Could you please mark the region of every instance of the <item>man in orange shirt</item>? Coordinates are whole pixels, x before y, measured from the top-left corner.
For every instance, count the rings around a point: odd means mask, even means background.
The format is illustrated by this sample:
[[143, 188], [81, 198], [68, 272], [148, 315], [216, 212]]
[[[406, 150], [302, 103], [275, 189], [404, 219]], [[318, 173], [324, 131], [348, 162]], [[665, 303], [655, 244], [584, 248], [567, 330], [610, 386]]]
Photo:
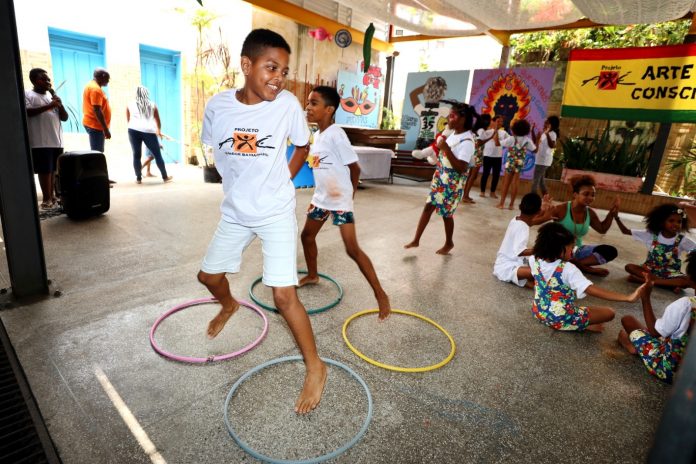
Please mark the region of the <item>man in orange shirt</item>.
[[[104, 152], [105, 139], [111, 139], [111, 134], [109, 128], [111, 116], [111, 112], [108, 100], [102, 88], [108, 85], [110, 80], [110, 76], [107, 70], [103, 68], [95, 68], [93, 75], [93, 79], [85, 86], [83, 93], [83, 124], [88, 134], [89, 138], [90, 148], [96, 151]], [[116, 183], [110, 180], [109, 183]]]

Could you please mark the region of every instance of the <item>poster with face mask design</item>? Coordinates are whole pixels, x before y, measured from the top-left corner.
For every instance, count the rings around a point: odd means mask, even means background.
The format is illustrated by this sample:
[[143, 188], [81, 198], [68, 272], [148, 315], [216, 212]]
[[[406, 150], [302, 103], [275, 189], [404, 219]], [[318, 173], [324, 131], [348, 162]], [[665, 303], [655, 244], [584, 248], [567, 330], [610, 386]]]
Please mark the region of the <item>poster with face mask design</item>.
[[444, 99], [456, 100], [464, 103], [469, 79], [469, 71], [458, 71], [429, 72], [409, 73], [407, 77], [406, 89], [401, 122], [401, 129], [406, 131], [405, 143], [399, 145], [399, 149], [404, 150], [422, 149], [430, 145], [434, 140], [436, 135], [444, 130], [451, 105], [440, 101]]
[[377, 129], [378, 125], [382, 90], [383, 76], [380, 68], [376, 66], [370, 66], [368, 72], [359, 74], [341, 70], [338, 72], [337, 87], [340, 98], [340, 107], [336, 110], [335, 122], [338, 124]]

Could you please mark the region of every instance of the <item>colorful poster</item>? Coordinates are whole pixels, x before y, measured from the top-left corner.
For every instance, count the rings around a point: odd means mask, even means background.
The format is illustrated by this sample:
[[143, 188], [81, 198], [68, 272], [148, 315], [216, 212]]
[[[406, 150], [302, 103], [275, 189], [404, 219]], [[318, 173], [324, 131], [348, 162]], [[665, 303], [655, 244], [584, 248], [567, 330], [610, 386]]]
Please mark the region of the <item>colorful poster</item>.
[[561, 115], [573, 117], [620, 120], [664, 122], [696, 122], [696, 43], [671, 46], [617, 49], [572, 50], [569, 59]]
[[383, 78], [380, 67], [370, 66], [368, 72], [359, 74], [339, 70], [337, 84], [338, 92], [341, 98], [340, 106], [336, 113], [336, 123], [346, 125], [370, 128], [378, 128], [380, 102], [381, 96], [381, 85]]
[[405, 150], [422, 149], [431, 144], [436, 134], [444, 129], [451, 106], [439, 100], [448, 99], [464, 102], [468, 85], [469, 71], [458, 71], [432, 72], [409, 73], [407, 77], [406, 92], [401, 121], [401, 129], [406, 131], [405, 143], [399, 145], [400, 149]]
[[[509, 69], [498, 69], [478, 70], [474, 71], [471, 95], [469, 101], [480, 114], [503, 115], [505, 123], [505, 128], [510, 134], [510, 125], [514, 120], [524, 118], [536, 129], [537, 133], [542, 130], [544, 121], [547, 116], [547, 109], [554, 78], [555, 68], [513, 68]], [[535, 154], [528, 151], [521, 177], [525, 179], [531, 179], [534, 171]], [[506, 149], [503, 156], [507, 156]]]

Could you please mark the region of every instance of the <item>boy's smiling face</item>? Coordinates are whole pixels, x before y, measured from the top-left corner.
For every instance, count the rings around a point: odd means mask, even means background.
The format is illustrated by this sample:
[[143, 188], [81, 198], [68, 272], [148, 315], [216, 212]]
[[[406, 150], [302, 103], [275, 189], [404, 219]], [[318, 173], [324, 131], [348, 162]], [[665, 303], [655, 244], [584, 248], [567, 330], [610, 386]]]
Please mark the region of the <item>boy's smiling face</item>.
[[244, 86], [243, 92], [246, 96], [244, 103], [249, 104], [255, 104], [264, 101], [273, 101], [283, 89], [289, 72], [288, 64], [289, 60], [289, 54], [285, 49], [273, 47], [266, 47], [261, 54], [253, 60], [246, 56], [242, 56], [241, 63], [246, 80]]

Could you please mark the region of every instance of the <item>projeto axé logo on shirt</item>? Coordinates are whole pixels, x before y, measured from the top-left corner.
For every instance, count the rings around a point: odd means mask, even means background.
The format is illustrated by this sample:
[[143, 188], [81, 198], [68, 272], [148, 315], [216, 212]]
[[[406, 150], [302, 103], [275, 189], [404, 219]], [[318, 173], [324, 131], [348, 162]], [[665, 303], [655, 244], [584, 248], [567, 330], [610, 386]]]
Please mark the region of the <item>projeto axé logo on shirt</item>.
[[225, 154], [229, 155], [246, 156], [269, 156], [269, 153], [258, 149], [275, 149], [275, 147], [265, 144], [272, 138], [272, 134], [259, 138], [258, 135], [258, 129], [250, 128], [235, 128], [232, 136], [219, 143], [219, 149], [221, 149], [227, 144], [232, 151], [225, 150]]

